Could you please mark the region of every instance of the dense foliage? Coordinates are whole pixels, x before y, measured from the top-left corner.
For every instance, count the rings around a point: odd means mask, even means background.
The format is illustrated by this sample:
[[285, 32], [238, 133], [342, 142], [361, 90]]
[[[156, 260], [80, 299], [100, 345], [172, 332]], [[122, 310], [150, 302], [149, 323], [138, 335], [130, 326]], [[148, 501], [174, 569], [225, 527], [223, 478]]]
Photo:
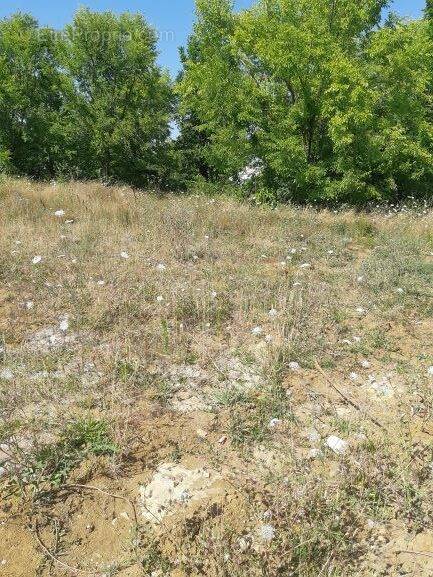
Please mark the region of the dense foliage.
[[[144, 187], [148, 184], [184, 188], [197, 181], [235, 186], [242, 194], [275, 200], [358, 202], [430, 195], [433, 173], [433, 3], [428, 0], [423, 20], [403, 21], [392, 15], [383, 20], [388, 0], [258, 0], [250, 9], [235, 13], [231, 0], [197, 0], [197, 19], [187, 46], [181, 50], [182, 70], [175, 84], [156, 64], [156, 34], [140, 15], [78, 11], [72, 23], [59, 33], [39, 27], [32, 17], [19, 14], [0, 22], [0, 170], [37, 177], [105, 178]], [[178, 123], [179, 137], [170, 138], [170, 122]]]
[[179, 85], [185, 114], [195, 113], [201, 128], [211, 135], [205, 150], [208, 163], [228, 178], [238, 174], [245, 179], [242, 167], [250, 165], [250, 174], [258, 175], [261, 186], [282, 198], [358, 200], [428, 193], [433, 175], [433, 127], [431, 121], [431, 57], [427, 21], [401, 22], [391, 17], [380, 27], [385, 0], [259, 0], [253, 8], [238, 14], [234, 13], [229, 0], [197, 0], [198, 18], [188, 48], [184, 74]]
[[33, 19], [19, 14], [0, 23], [0, 157], [4, 166], [15, 172], [37, 177], [55, 176], [114, 179], [140, 185], [161, 180], [166, 170], [166, 147], [173, 104], [173, 98], [170, 79], [156, 65], [156, 34], [141, 16], [126, 14], [117, 17], [111, 13], [94, 13], [81, 8], [71, 23], [61, 33], [39, 28]]

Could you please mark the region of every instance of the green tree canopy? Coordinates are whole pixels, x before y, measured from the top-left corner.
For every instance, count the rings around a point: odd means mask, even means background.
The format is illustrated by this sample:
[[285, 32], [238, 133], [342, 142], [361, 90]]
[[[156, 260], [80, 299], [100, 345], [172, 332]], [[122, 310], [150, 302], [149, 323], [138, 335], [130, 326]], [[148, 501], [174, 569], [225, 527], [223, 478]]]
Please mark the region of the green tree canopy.
[[197, 0], [197, 22], [188, 46], [179, 88], [183, 107], [197, 115], [199, 128], [210, 135], [207, 151], [207, 159], [223, 175], [234, 178], [248, 163], [262, 161], [262, 184], [279, 192], [281, 198], [359, 200], [426, 191], [431, 178], [431, 147], [430, 128], [426, 116], [427, 65], [425, 60], [427, 43], [425, 22], [398, 22], [381, 28], [381, 15], [387, 0], [259, 0], [253, 8], [235, 14], [229, 0]]

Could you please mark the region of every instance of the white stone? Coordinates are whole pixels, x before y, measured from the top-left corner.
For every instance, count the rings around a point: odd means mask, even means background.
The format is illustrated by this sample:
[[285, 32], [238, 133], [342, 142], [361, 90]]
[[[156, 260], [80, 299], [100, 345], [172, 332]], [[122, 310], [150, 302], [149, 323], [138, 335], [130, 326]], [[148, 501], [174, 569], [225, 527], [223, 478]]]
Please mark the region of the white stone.
[[37, 265], [35, 264], [39, 264], [42, 260], [42, 256], [41, 255], [38, 255], [34, 256], [32, 260], [32, 264]]
[[214, 494], [213, 485], [220, 477], [217, 473], [203, 469], [189, 469], [181, 465], [172, 463], [165, 463], [160, 465], [147, 486], [141, 486], [139, 502], [142, 516], [148, 521], [154, 524], [160, 523], [164, 517], [174, 513], [176, 509], [190, 502], [203, 499]]
[[339, 455], [343, 455], [347, 450], [347, 442], [336, 436], [332, 436], [327, 437], [326, 443], [329, 448], [335, 453]]

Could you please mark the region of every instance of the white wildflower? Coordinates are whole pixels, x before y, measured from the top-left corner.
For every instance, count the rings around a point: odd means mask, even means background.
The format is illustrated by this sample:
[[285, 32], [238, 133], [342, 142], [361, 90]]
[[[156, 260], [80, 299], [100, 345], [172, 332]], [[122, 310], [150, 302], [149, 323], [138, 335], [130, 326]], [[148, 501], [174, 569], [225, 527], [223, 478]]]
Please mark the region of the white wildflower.
[[35, 264], [39, 264], [42, 260], [42, 256], [41, 255], [38, 255], [34, 256], [32, 260], [32, 264], [37, 265]]
[[211, 296], [214, 300], [217, 296], [217, 292], [216, 291], [213, 291], [211, 292]]
[[363, 283], [365, 279], [365, 277], [363, 276], [358, 276], [357, 278], [357, 282], [359, 283]]
[[62, 332], [66, 332], [69, 328], [69, 324], [68, 317], [66, 316], [60, 321], [59, 326], [59, 327]]
[[266, 335], [264, 340], [265, 340], [266, 343], [271, 343], [273, 340], [273, 336], [271, 335]]
[[404, 293], [404, 289], [400, 287], [396, 289], [396, 292], [400, 294], [403, 294]]
[[269, 423], [269, 428], [276, 428], [281, 422], [281, 420], [277, 418], [273, 418]]
[[275, 528], [271, 525], [267, 525], [260, 526], [260, 531], [259, 531], [261, 539], [268, 542], [272, 541], [275, 537]]
[[54, 213], [56, 217], [61, 217], [65, 215], [65, 211], [61, 209], [56, 211], [54, 212], [56, 213]]
[[433, 377], [433, 366], [430, 366], [427, 371], [427, 374], [432, 377]]
[[241, 183], [244, 183], [258, 177], [262, 174], [263, 170], [263, 162], [260, 158], [256, 157], [251, 160], [251, 162], [242, 169], [238, 174], [238, 178]]
[[300, 366], [298, 362], [293, 361], [288, 364], [290, 370], [296, 372], [294, 371], [298, 371], [300, 368]]
[[1, 380], [10, 381], [14, 379], [14, 374], [9, 368], [5, 368], [0, 371], [0, 378]]
[[121, 258], [125, 259], [129, 259], [129, 254], [127, 252], [123, 251], [120, 254]]
[[275, 308], [271, 308], [269, 311], [269, 316], [273, 317], [277, 316], [278, 312]]
[[305, 263], [301, 264], [299, 268], [304, 269], [310, 268], [311, 266], [311, 264], [309, 263]]
[[361, 316], [366, 314], [366, 310], [362, 307], [357, 307], [356, 309], [356, 313]]
[[361, 361], [360, 362], [360, 366], [365, 369], [369, 369], [371, 367], [371, 363], [368, 360], [364, 359]]
[[359, 375], [355, 372], [351, 372], [349, 376], [350, 380], [355, 381], [357, 381], [359, 377]]
[[27, 301], [25, 304], [27, 310], [29, 310], [33, 309], [34, 305], [33, 301]]
[[159, 302], [160, 303], [164, 301], [164, 297], [162, 295], [158, 295], [156, 299], [158, 303]]
[[256, 336], [260, 336], [263, 332], [263, 328], [260, 326], [255, 326], [251, 331], [252, 334]]
[[97, 283], [98, 286], [103, 286], [105, 285], [105, 281], [103, 280], [99, 280]]
[[156, 266], [157, 270], [161, 271], [165, 271], [166, 269], [166, 265], [164, 263], [160, 263]]

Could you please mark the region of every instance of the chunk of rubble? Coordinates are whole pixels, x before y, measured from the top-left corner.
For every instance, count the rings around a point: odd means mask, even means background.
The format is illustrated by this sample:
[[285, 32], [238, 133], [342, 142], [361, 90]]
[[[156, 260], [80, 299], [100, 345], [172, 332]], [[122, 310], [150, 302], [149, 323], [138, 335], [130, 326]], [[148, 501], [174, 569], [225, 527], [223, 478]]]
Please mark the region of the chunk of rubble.
[[394, 396], [394, 389], [392, 385], [388, 376], [385, 376], [379, 379], [372, 375], [369, 378], [369, 385], [372, 391], [374, 391], [378, 396], [382, 397], [386, 397], [388, 398]]
[[215, 483], [221, 479], [219, 474], [213, 471], [202, 468], [191, 469], [181, 465], [172, 463], [163, 463], [158, 468], [149, 484], [140, 487], [139, 496], [139, 506], [142, 517], [147, 521], [153, 524], [159, 524], [165, 517], [175, 513], [188, 503], [203, 500], [219, 493]]
[[346, 453], [348, 446], [347, 442], [336, 436], [332, 436], [334, 435], [328, 437], [326, 441], [326, 445], [336, 454], [338, 455], [342, 455]]
[[67, 334], [59, 328], [47, 327], [36, 332], [27, 339], [27, 344], [29, 348], [37, 352], [47, 352], [51, 350], [60, 348], [76, 341], [76, 335], [72, 334]]

